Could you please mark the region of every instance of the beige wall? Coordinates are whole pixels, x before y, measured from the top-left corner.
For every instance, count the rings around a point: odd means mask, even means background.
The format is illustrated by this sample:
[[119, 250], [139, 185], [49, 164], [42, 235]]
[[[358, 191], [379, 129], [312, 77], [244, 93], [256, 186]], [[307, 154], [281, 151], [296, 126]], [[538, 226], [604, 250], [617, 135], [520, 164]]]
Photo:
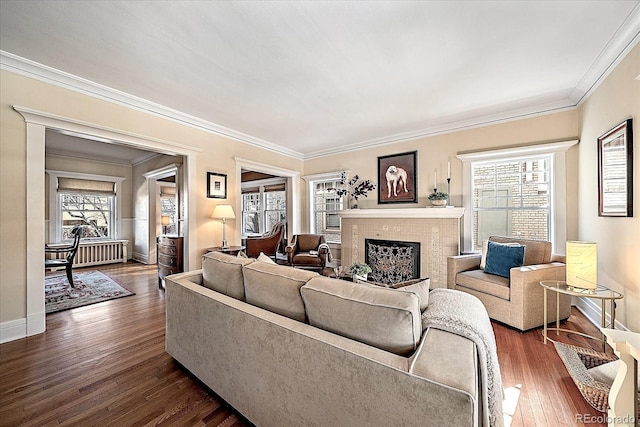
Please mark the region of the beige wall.
[[[11, 106], [18, 105], [110, 128], [184, 145], [202, 151], [197, 157], [194, 184], [196, 197], [189, 205], [195, 212], [196, 222], [195, 245], [203, 250], [221, 240], [221, 226], [209, 218], [213, 207], [222, 201], [206, 198], [206, 171], [226, 173], [229, 180], [229, 198], [223, 202], [238, 206], [239, 183], [236, 179], [234, 156], [286, 169], [302, 171], [307, 174], [349, 169], [363, 177], [377, 180], [377, 156], [418, 150], [418, 180], [419, 202], [415, 204], [387, 206], [395, 208], [425, 206], [427, 196], [431, 190], [434, 170], [438, 170], [440, 188], [444, 188], [447, 160], [452, 164], [452, 200], [455, 205], [462, 204], [461, 163], [454, 157], [461, 152], [578, 138], [582, 141], [567, 155], [568, 195], [567, 239], [596, 240], [599, 244], [599, 281], [624, 293], [626, 298], [620, 303], [619, 320], [635, 331], [640, 331], [640, 314], [629, 309], [640, 304], [640, 285], [637, 270], [637, 260], [640, 253], [639, 150], [635, 150], [635, 218], [597, 218], [597, 176], [595, 142], [597, 136], [625, 118], [635, 116], [634, 133], [639, 136], [638, 125], [640, 110], [640, 82], [633, 80], [640, 72], [639, 56], [640, 48], [636, 48], [579, 109], [450, 133], [339, 155], [302, 162], [188, 126], [81, 94], [5, 71], [0, 72], [0, 273], [0, 323], [25, 318], [26, 284], [26, 130], [24, 120]], [[230, 243], [239, 244], [239, 227], [231, 220], [227, 230]], [[378, 208], [375, 192], [360, 202], [360, 208]], [[302, 229], [306, 230], [307, 207], [304, 203]], [[304, 192], [304, 183], [299, 180], [300, 187]]]
[[[347, 169], [365, 179], [370, 179], [377, 184], [377, 157], [387, 155], [417, 150], [418, 203], [383, 205], [377, 205], [377, 188], [364, 199], [359, 199], [359, 208], [409, 208], [428, 206], [427, 196], [433, 191], [434, 171], [438, 172], [438, 190], [446, 189], [447, 160], [451, 162], [451, 203], [456, 206], [462, 206], [462, 162], [457, 159], [456, 155], [463, 152], [476, 151], [564, 140], [576, 139], [578, 135], [578, 114], [576, 109], [564, 112], [476, 128], [363, 150], [357, 152], [309, 160], [305, 162], [305, 174], [310, 174]], [[568, 238], [573, 239], [577, 238], [577, 183], [575, 179], [569, 178], [567, 192], [569, 196], [567, 218]], [[568, 151], [567, 159], [567, 175], [571, 177], [577, 176], [579, 144]]]
[[[578, 203], [580, 214], [578, 224], [578, 238], [582, 240], [595, 241], [598, 245], [598, 282], [624, 294], [624, 299], [618, 302], [617, 319], [633, 331], [640, 332], [640, 242], [640, 81], [635, 79], [640, 76], [640, 43], [625, 58], [584, 103], [579, 110], [581, 145], [579, 156]], [[634, 150], [634, 218], [605, 217], [598, 217], [598, 208], [597, 138], [617, 124], [628, 118], [633, 118]]]
[[[210, 215], [215, 204], [223, 202], [237, 206], [239, 200], [235, 195], [239, 190], [239, 184], [236, 180], [235, 156], [284, 169], [302, 171], [302, 161], [274, 153], [210, 133], [206, 131], [85, 95], [9, 72], [0, 70], [0, 263], [0, 324], [25, 318], [26, 312], [26, 203], [26, 127], [24, 118], [11, 107], [17, 105], [132, 134], [183, 145], [200, 151], [195, 162], [195, 200], [190, 200], [190, 207], [196, 214], [196, 234], [191, 237], [196, 248], [206, 248], [221, 240], [221, 225], [211, 220]], [[223, 200], [206, 198], [206, 171], [227, 173], [229, 181], [229, 199]], [[240, 244], [239, 233], [234, 221], [229, 221], [227, 231], [230, 244]]]

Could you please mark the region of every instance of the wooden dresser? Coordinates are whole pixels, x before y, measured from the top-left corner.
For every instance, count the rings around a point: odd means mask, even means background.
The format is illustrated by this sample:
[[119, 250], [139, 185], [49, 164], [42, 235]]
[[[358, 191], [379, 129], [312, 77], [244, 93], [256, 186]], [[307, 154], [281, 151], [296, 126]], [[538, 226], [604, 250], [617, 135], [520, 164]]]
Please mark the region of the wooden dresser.
[[157, 236], [157, 258], [159, 282], [159, 287], [164, 289], [164, 278], [169, 275], [183, 272], [183, 237], [179, 236], [165, 235]]

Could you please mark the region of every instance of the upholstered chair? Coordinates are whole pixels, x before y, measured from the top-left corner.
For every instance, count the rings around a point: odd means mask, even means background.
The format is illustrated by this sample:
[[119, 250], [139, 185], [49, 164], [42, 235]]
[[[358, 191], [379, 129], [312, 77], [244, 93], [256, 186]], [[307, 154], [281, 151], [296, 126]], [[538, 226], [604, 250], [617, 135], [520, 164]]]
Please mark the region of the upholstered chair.
[[321, 271], [325, 268], [327, 262], [331, 260], [331, 253], [323, 235], [317, 234], [301, 234], [293, 236], [291, 243], [286, 248], [287, 257], [289, 265], [296, 267], [311, 269]]
[[[481, 265], [482, 254], [473, 254], [447, 257], [447, 287], [469, 293], [479, 298], [486, 308], [490, 318], [523, 331], [543, 325], [544, 313], [544, 290], [540, 284], [541, 280], [565, 280], [566, 273], [564, 256], [552, 254], [551, 242], [538, 240], [499, 236], [491, 236], [487, 241], [505, 244], [516, 244], [525, 246], [523, 265], [508, 269], [504, 276], [493, 274]], [[571, 306], [570, 295], [560, 295], [560, 305], [559, 316], [561, 320], [569, 317]], [[549, 322], [556, 321], [556, 293], [548, 292], [548, 306]]]
[[277, 222], [269, 232], [261, 236], [255, 237], [248, 237], [245, 244], [246, 248], [246, 253], [249, 257], [256, 258], [262, 253], [273, 258], [275, 257], [278, 247], [284, 237], [285, 227], [283, 222]]

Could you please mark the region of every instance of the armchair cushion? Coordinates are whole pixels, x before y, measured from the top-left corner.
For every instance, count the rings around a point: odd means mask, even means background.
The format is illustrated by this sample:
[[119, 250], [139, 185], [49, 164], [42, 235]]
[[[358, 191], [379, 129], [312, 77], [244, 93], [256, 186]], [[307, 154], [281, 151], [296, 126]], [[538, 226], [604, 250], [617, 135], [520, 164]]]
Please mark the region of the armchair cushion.
[[509, 278], [487, 273], [479, 269], [477, 270], [472, 270], [459, 273], [456, 278], [458, 286], [462, 286], [480, 292], [492, 295], [507, 301], [510, 301], [510, 293]]
[[521, 245], [513, 246], [490, 241], [488, 243], [487, 255], [484, 273], [494, 274], [503, 277], [509, 278], [511, 268], [515, 267], [519, 267], [523, 265], [525, 253], [525, 246]]

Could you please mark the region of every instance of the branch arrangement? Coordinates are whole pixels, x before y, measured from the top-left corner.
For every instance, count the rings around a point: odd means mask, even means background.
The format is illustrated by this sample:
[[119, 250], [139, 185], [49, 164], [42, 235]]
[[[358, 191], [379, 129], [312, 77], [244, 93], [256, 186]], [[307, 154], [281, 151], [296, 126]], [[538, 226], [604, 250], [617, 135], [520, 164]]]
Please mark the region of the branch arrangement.
[[349, 179], [347, 174], [344, 170], [341, 175], [340, 184], [344, 187], [340, 188], [331, 188], [338, 196], [348, 195], [352, 197], [357, 201], [359, 196], [367, 197], [368, 192], [373, 190], [377, 187], [369, 180], [358, 181], [361, 179], [356, 175]]

